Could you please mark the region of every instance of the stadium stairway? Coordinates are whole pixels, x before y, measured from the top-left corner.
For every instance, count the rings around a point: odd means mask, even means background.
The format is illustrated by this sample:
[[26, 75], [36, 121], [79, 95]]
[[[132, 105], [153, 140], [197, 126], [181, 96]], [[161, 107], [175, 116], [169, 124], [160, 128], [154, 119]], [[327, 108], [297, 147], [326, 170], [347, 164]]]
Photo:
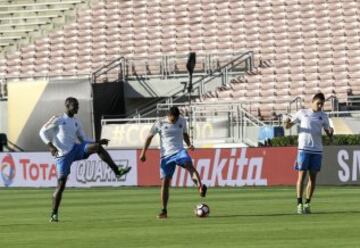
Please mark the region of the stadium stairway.
[[[156, 114], [156, 105], [159, 103], [169, 102], [176, 103], [186, 102], [188, 98], [187, 88], [189, 76], [186, 66], [188, 54], [179, 54], [175, 56], [152, 57], [152, 69], [148, 68], [147, 61], [143, 59], [134, 57], [130, 58], [121, 57], [114, 60], [105, 65], [94, 72], [92, 77], [93, 83], [116, 82], [121, 80], [124, 84], [124, 89], [128, 104], [127, 108], [130, 115], [135, 114], [149, 117]], [[243, 52], [240, 51], [232, 54], [203, 54], [199, 53], [196, 57], [197, 62], [193, 74], [193, 91], [192, 95], [194, 99], [200, 96], [208, 90], [214, 90], [229, 84], [231, 80], [251, 70], [253, 63], [254, 56], [251, 51]]]

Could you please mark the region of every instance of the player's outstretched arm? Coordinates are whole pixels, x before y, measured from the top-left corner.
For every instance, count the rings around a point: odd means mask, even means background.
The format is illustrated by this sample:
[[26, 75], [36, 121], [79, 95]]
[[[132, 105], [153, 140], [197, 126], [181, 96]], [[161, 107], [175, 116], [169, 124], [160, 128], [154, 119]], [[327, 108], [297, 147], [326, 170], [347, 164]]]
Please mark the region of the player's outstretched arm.
[[144, 162], [145, 160], [146, 162], [146, 151], [147, 151], [149, 146], [150, 146], [152, 139], [154, 136], [153, 134], [149, 134], [147, 138], [146, 139], [145, 143], [140, 155], [140, 160]]

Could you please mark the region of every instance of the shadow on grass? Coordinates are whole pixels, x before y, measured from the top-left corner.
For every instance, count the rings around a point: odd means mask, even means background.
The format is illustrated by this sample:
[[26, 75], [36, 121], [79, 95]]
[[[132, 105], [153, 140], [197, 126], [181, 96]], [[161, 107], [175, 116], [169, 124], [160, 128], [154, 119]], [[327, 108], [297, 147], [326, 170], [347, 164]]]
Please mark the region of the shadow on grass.
[[[294, 213], [271, 213], [267, 214], [245, 214], [225, 215], [212, 215], [211, 218], [227, 218], [246, 217], [272, 217], [291, 216], [297, 216], [300, 214]], [[313, 216], [320, 215], [324, 215], [343, 214], [360, 214], [360, 210], [358, 211], [354, 210], [350, 210], [348, 211], [332, 211], [314, 212], [308, 215], [315, 215]]]

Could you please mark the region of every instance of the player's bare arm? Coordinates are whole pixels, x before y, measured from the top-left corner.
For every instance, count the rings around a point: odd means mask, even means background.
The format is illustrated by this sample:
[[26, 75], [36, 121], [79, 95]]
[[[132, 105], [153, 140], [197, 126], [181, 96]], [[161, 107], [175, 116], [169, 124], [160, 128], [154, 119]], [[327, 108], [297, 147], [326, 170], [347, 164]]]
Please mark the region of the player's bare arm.
[[51, 143], [53, 142], [49, 142], [47, 145], [52, 156], [56, 157], [57, 155], [58, 157], [58, 149]]
[[295, 125], [295, 123], [291, 122], [291, 119], [289, 118], [287, 118], [284, 123], [285, 128], [288, 129], [289, 129]]
[[190, 140], [190, 138], [188, 134], [189, 133], [184, 133], [183, 135], [184, 141], [190, 150], [193, 151], [195, 149], [193, 145]]
[[333, 138], [332, 137], [334, 133], [334, 129], [331, 127], [327, 128], [324, 129], [326, 134], [329, 138]]
[[151, 134], [150, 133], [146, 139], [145, 143], [140, 155], [140, 160], [144, 162], [146, 161], [146, 152], [151, 143], [152, 139], [155, 136]]

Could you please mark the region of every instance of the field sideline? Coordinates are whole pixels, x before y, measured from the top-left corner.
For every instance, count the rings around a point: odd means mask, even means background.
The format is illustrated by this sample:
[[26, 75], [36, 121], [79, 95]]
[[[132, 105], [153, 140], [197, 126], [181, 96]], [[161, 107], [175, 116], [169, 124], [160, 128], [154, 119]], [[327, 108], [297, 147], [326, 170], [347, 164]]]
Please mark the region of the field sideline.
[[360, 187], [318, 187], [312, 207], [314, 214], [306, 216], [295, 215], [294, 188], [282, 187], [274, 188], [210, 188], [206, 201], [211, 209], [211, 217], [204, 219], [196, 218], [193, 214], [193, 206], [201, 201], [194, 188], [171, 189], [169, 212], [169, 220], [159, 220], [155, 218], [159, 210], [159, 188], [113, 188], [69, 189], [65, 192], [60, 217], [61, 223], [48, 223], [52, 189], [0, 189], [0, 248], [43, 248], [82, 247], [86, 248], [101, 247], [188, 247], [287, 247], [360, 247]]

